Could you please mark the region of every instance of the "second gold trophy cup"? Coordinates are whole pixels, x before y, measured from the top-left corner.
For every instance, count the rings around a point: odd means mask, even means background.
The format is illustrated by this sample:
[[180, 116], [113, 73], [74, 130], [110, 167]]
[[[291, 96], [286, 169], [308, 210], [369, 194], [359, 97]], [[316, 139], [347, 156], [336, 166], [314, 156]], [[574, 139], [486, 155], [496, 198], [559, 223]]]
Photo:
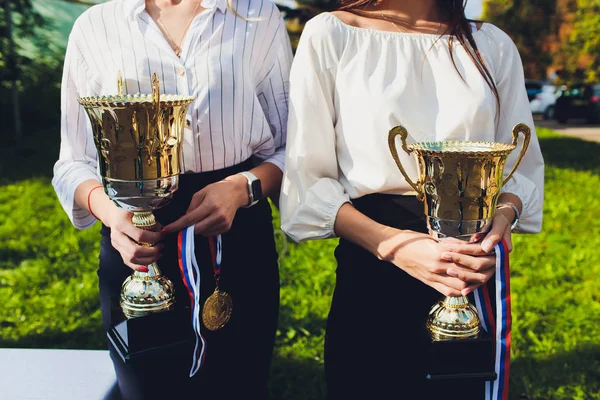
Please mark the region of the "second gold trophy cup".
[[[517, 124], [512, 131], [513, 138], [512, 143], [457, 141], [436, 141], [407, 144], [408, 132], [403, 126], [397, 126], [390, 131], [388, 137], [389, 148], [397, 165], [405, 179], [417, 193], [417, 198], [424, 202], [424, 211], [429, 232], [435, 239], [442, 242], [450, 238], [468, 242], [477, 242], [488, 232], [491, 226], [502, 187], [510, 180], [526, 152], [530, 141], [531, 131], [526, 124]], [[480, 330], [480, 323], [476, 309], [465, 296], [460, 297], [447, 297], [432, 307], [427, 322], [427, 328], [433, 340], [438, 341], [478, 338]], [[418, 179], [414, 183], [406, 172], [396, 148], [396, 139], [400, 135], [403, 150], [408, 154], [416, 155], [418, 166]], [[504, 178], [504, 168], [509, 154], [517, 147], [519, 134], [523, 134], [524, 139], [521, 151], [510, 173]]]

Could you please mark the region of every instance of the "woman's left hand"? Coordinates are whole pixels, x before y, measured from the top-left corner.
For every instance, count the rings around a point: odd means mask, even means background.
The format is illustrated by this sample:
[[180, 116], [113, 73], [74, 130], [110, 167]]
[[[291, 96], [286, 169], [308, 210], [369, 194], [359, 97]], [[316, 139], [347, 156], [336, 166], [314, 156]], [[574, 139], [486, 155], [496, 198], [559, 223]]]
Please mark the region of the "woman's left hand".
[[509, 252], [512, 250], [511, 231], [511, 226], [515, 216], [514, 211], [509, 207], [501, 207], [497, 209], [492, 222], [492, 226], [490, 230], [485, 236], [481, 243], [467, 243], [451, 239], [443, 242], [447, 249], [442, 255], [443, 259], [453, 262], [462, 266], [464, 268], [452, 268], [447, 271], [448, 275], [456, 277], [464, 281], [472, 282], [467, 288], [462, 291], [465, 296], [492, 277], [496, 267], [491, 268], [480, 269], [472, 262], [473, 258], [483, 257], [487, 258], [492, 257], [490, 254], [498, 243], [505, 239]]
[[511, 207], [501, 207], [496, 210], [492, 223], [491, 230], [486, 235], [481, 243], [481, 248], [484, 253], [489, 254], [495, 247], [499, 243], [504, 239], [507, 245], [509, 252], [512, 251], [511, 226], [512, 222], [515, 218], [515, 213]]
[[232, 175], [221, 181], [209, 185], [195, 193], [189, 206], [185, 214], [177, 220], [168, 225], [163, 228], [163, 233], [171, 233], [178, 232], [192, 225], [195, 225], [195, 234], [201, 234], [204, 236], [214, 236], [229, 231], [232, 225], [237, 210], [249, 203], [249, 197], [246, 178], [240, 175]]

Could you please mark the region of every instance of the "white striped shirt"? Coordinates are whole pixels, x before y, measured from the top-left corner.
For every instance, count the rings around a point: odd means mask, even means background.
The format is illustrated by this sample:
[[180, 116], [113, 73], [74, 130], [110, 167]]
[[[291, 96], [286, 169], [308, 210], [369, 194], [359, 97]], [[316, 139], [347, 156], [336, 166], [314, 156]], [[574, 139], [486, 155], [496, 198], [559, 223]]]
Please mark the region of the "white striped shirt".
[[62, 205], [75, 227], [83, 229], [94, 224], [95, 218], [86, 210], [74, 203], [74, 194], [78, 185], [89, 179], [98, 179], [97, 154], [88, 117], [77, 101], [78, 97], [117, 94], [117, 73], [122, 72], [126, 94], [151, 93], [151, 75], [157, 72], [163, 93], [195, 96], [197, 100], [190, 106], [183, 141], [183, 171], [188, 172], [212, 171], [235, 165], [253, 156], [276, 165], [283, 170], [286, 137], [288, 78], [292, 57], [291, 45], [284, 21], [272, 0], [232, 0], [236, 12], [249, 20], [238, 18], [227, 6], [227, 0], [204, 0], [201, 5], [207, 9], [194, 18], [182, 46], [181, 58], [177, 57], [155, 22], [145, 10], [145, 0], [114, 0], [90, 8], [76, 20], [69, 38], [63, 74], [61, 108], [62, 112], [60, 157], [54, 168], [53, 186]]

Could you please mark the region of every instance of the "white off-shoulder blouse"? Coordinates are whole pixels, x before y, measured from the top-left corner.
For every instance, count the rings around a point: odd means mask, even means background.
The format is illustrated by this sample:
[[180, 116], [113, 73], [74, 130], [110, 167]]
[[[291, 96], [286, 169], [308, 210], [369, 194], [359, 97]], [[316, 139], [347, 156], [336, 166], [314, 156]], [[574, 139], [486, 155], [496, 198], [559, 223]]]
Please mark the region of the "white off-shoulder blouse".
[[[457, 44], [454, 48], [454, 68], [448, 49], [449, 37], [431, 34], [388, 32], [354, 27], [346, 24], [331, 13], [322, 13], [308, 22], [302, 34], [291, 70], [286, 168], [281, 193], [280, 205], [282, 229], [295, 241], [333, 237], [335, 218], [340, 207], [353, 199], [372, 193], [407, 194], [413, 190], [400, 173], [390, 153], [387, 140], [389, 129], [401, 124], [409, 131], [409, 142], [444, 140], [494, 141], [508, 143], [512, 142], [512, 128], [518, 123], [524, 123], [532, 128], [532, 140], [524, 159], [512, 179], [504, 186], [503, 191], [515, 194], [524, 203], [517, 231], [533, 233], [541, 231], [544, 185], [544, 165], [526, 93], [522, 63], [516, 46], [504, 32], [492, 24], [485, 23], [474, 34], [475, 41], [497, 86], [500, 98], [500, 116], [496, 119], [498, 110], [495, 97], [463, 47]], [[417, 165], [414, 157], [399, 150], [403, 164], [414, 181], [417, 177]], [[505, 176], [511, 171], [520, 151], [521, 145], [510, 154], [505, 169]]]

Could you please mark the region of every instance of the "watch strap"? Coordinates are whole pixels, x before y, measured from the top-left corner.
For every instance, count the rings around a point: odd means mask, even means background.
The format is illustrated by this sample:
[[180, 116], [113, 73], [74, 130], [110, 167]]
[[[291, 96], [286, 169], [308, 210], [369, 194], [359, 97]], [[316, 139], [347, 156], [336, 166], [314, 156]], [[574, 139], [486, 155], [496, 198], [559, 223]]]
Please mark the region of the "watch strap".
[[501, 202], [503, 203], [498, 203], [496, 208], [506, 207], [510, 207], [514, 211], [515, 217], [512, 222], [510, 227], [511, 231], [513, 231], [517, 225], [519, 221], [520, 217], [520, 213], [518, 209], [513, 203], [507, 202]]
[[249, 204], [243, 207], [245, 208], [249, 208], [258, 203], [260, 199], [255, 192], [253, 187], [253, 183], [257, 181], [260, 182], [260, 180], [252, 173], [248, 171], [244, 171], [237, 174], [244, 176], [247, 179], [248, 185], [249, 200]]

